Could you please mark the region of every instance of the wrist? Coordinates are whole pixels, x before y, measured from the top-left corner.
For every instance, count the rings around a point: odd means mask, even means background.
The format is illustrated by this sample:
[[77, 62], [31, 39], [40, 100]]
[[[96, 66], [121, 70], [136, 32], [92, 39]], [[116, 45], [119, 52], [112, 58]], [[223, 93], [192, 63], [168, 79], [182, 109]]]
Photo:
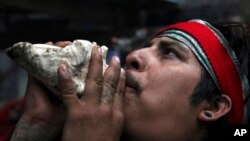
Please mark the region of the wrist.
[[11, 136], [11, 141], [21, 141], [19, 140], [31, 141], [35, 140], [37, 141], [41, 141], [48, 140], [46, 141], [60, 140], [61, 136], [62, 128], [63, 125], [58, 126], [58, 125], [56, 126], [46, 121], [44, 121], [38, 118], [33, 118], [30, 116], [24, 114], [19, 120]]
[[23, 114], [20, 119], [19, 122], [24, 123], [31, 126], [33, 125], [42, 126], [40, 127], [47, 126], [49, 125], [49, 120], [47, 120], [41, 117], [33, 115], [34, 114], [23, 113]]
[[28, 121], [19, 120], [19, 121], [14, 130], [11, 136], [11, 137], [10, 141], [35, 141], [33, 140], [40, 141], [45, 141], [43, 140], [51, 141], [56, 140], [61, 138], [60, 130], [55, 130], [52, 128], [47, 127], [43, 125], [43, 126], [38, 124], [27, 122]]
[[30, 130], [36, 130], [41, 132], [41, 133], [45, 132], [43, 133], [51, 134], [53, 136], [60, 134], [62, 131], [64, 121], [56, 121], [52, 119], [48, 120], [50, 119], [39, 118], [38, 116], [33, 116], [29, 114], [24, 113], [21, 117], [18, 123], [19, 126], [25, 126], [27, 129], [30, 128]]

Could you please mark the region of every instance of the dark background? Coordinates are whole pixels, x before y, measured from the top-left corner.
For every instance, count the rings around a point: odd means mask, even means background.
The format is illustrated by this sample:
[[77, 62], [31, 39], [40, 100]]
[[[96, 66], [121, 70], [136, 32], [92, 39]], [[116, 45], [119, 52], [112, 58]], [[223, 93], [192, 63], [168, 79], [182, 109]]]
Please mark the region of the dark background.
[[[108, 46], [111, 52], [109, 56], [116, 54], [123, 58], [131, 50], [137, 47], [142, 41], [147, 38], [158, 29], [169, 24], [179, 21], [195, 18], [201, 18], [210, 22], [239, 22], [250, 23], [250, 0], [0, 0], [0, 47], [1, 51], [19, 41], [27, 41], [33, 43], [44, 43], [48, 41], [52, 41], [82, 39], [86, 39], [91, 41], [95, 41], [99, 44]], [[6, 103], [21, 98], [24, 94], [27, 79], [26, 72], [20, 68], [2, 52], [0, 52], [0, 107]]]

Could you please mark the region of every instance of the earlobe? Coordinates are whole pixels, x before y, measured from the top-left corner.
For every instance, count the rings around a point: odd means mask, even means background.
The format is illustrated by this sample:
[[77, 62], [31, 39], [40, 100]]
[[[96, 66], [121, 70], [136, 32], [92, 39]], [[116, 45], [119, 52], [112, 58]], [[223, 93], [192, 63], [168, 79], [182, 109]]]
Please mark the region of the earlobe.
[[204, 109], [199, 113], [198, 118], [199, 120], [204, 121], [213, 121], [217, 120], [227, 114], [228, 114], [228, 113], [231, 109], [232, 104], [231, 99], [229, 96], [225, 95], [221, 95], [220, 99], [219, 97], [218, 100], [214, 103], [210, 103], [212, 104], [208, 107]]
[[215, 121], [216, 119], [214, 116], [213, 112], [209, 111], [205, 110], [207, 111], [204, 111], [200, 112], [199, 116], [198, 117], [199, 120], [204, 121]]

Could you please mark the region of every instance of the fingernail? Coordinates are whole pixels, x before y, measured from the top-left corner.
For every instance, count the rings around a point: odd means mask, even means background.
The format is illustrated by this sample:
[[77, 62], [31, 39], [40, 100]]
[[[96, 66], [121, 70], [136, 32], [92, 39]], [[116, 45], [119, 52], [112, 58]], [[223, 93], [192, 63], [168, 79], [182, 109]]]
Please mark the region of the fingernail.
[[63, 72], [64, 70], [64, 72], [68, 70], [65, 69], [67, 69], [65, 65], [66, 64], [61, 64], [60, 66]]
[[98, 47], [98, 52], [101, 57], [102, 55], [102, 49], [99, 45]]
[[69, 77], [69, 73], [67, 68], [65, 64], [61, 64], [60, 67], [61, 71], [65, 77]]
[[121, 70], [121, 78], [125, 79], [125, 71], [122, 67]]
[[116, 56], [114, 56], [115, 61], [118, 63], [120, 63], [120, 58]]

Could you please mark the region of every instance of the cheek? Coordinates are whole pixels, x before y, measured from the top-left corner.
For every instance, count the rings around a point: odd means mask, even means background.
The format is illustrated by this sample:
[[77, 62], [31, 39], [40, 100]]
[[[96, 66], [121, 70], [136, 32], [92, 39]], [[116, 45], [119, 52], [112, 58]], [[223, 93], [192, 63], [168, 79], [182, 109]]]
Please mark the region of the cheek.
[[[147, 135], [154, 136], [161, 136], [167, 134], [172, 134], [177, 135], [182, 129], [184, 134], [185, 128], [182, 126], [188, 126], [187, 123], [191, 124], [195, 122], [195, 111], [190, 104], [189, 98], [197, 84], [200, 78], [200, 70], [198, 67], [190, 65], [176, 66], [162, 66], [157, 64], [153, 66], [158, 69], [149, 69], [138, 77], [143, 86], [143, 90], [141, 94], [130, 96], [125, 108], [125, 116], [127, 128], [132, 132], [134, 132], [143, 136]], [[176, 128], [176, 131], [172, 130]]]
[[[166, 69], [161, 68], [156, 72], [154, 72], [150, 73], [155, 75], [149, 75], [147, 79], [148, 80], [146, 85], [145, 90], [141, 95], [142, 101], [145, 102], [143, 105], [147, 105], [150, 110], [154, 111], [158, 111], [161, 107], [163, 111], [167, 111], [168, 108], [171, 112], [175, 108], [181, 110], [185, 110], [183, 109], [177, 108], [181, 105], [189, 106], [189, 98], [193, 92], [194, 89], [198, 83], [200, 79], [200, 71], [199, 67], [193, 67], [189, 65], [188, 67], [182, 68], [175, 67]], [[152, 106], [151, 108], [149, 107]]]
[[148, 74], [147, 79], [145, 80], [147, 83], [145, 87], [145, 90], [163, 92], [177, 96], [186, 95], [193, 92], [194, 88], [195, 88], [199, 81], [201, 76], [201, 72], [199, 66], [190, 66], [186, 65], [186, 66], [181, 68], [179, 67], [173, 67], [165, 69], [164, 67], [155, 70]]
[[[168, 87], [163, 87], [166, 89], [158, 89], [154, 91], [150, 91], [150, 90], [146, 92], [146, 91], [142, 93], [140, 101], [145, 113], [144, 114], [149, 116], [146, 117], [156, 118], [154, 117], [160, 116], [164, 117], [165, 116], [170, 117], [174, 117], [180, 114], [185, 113], [187, 113], [184, 111], [189, 111], [190, 106], [189, 101], [189, 95], [188, 93], [178, 92], [177, 94], [176, 90], [172, 89]], [[184, 108], [180, 108], [180, 106], [182, 107]]]

